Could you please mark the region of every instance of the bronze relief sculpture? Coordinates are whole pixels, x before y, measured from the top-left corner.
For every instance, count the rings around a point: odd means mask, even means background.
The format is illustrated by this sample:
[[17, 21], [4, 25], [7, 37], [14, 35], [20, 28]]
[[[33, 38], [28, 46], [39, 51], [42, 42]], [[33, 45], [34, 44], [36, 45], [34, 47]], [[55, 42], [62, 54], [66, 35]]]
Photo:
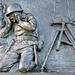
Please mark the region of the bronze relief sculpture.
[[1, 24], [0, 22], [0, 29], [1, 27], [0, 34], [0, 38], [9, 38], [7, 37], [11, 35], [9, 34], [11, 31], [11, 29], [13, 34], [14, 32], [14, 38], [12, 38], [11, 42], [10, 42], [8, 47], [0, 62], [0, 72], [6, 72], [10, 71], [10, 70], [13, 66], [15, 63], [19, 63], [18, 68], [18, 70], [16, 71], [23, 72], [28, 72], [32, 70], [37, 66], [38, 66], [39, 62], [38, 61], [38, 57], [37, 52], [39, 52], [43, 47], [43, 41], [38, 39], [38, 31], [36, 19], [34, 17], [31, 13], [25, 13], [19, 4], [14, 3], [7, 7], [7, 13], [6, 15], [8, 18], [7, 22], [4, 21], [4, 18], [2, 10], [2, 8], [0, 12], [2, 13], [1, 17], [2, 15], [2, 18], [0, 20]]
[[[30, 0], [22, 0], [23, 1], [19, 2], [20, 0], [5, 0], [7, 2], [4, 2], [4, 0], [2, 0], [0, 2], [0, 73], [6, 72], [7, 73], [14, 73], [19, 72], [23, 73], [30, 72], [66, 72], [71, 71], [75, 72], [75, 51], [75, 18], [72, 18], [75, 16], [74, 13], [74, 5], [75, 1], [73, 0], [42, 0], [34, 0], [33, 2]], [[45, 43], [40, 39], [38, 38], [42, 38], [43, 39]], [[6, 3], [8, 6], [8, 7], [4, 4]], [[38, 30], [39, 28], [39, 32], [38, 34]], [[44, 49], [43, 47], [43, 43], [44, 45]], [[42, 47], [43, 49], [43, 51], [41, 51], [42, 49]], [[21, 7], [20, 5], [21, 3]], [[68, 15], [69, 13], [69, 17]], [[42, 33], [42, 37], [41, 35]], [[13, 3], [15, 4], [12, 4]], [[19, 4], [16, 4], [17, 3]]]

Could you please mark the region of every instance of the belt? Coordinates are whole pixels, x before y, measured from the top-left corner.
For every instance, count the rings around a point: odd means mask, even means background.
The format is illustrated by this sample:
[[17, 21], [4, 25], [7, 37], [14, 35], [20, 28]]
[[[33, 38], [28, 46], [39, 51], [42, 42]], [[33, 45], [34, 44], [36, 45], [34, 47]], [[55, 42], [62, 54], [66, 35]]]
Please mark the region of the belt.
[[30, 36], [17, 36], [17, 41], [29, 40], [36, 41], [38, 39], [36, 37]]

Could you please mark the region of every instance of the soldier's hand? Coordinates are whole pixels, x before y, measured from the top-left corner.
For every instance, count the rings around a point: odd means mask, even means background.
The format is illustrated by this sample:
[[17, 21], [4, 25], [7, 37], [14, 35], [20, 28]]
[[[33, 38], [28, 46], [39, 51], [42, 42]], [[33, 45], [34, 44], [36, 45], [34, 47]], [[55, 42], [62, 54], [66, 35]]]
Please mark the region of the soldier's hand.
[[15, 20], [18, 24], [20, 20], [21, 22], [21, 16], [20, 15], [16, 15], [15, 18]]

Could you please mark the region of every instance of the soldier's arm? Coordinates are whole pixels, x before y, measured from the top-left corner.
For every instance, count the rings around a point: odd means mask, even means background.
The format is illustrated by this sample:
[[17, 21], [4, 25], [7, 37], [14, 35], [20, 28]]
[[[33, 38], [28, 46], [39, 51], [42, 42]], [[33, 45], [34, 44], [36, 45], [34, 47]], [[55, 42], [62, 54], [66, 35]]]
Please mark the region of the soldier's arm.
[[27, 22], [23, 22], [23, 24], [21, 21], [21, 24], [18, 24], [25, 29], [30, 31], [34, 31], [36, 29], [37, 25], [36, 19], [34, 18], [32, 14], [27, 14]]
[[0, 32], [0, 38], [2, 38], [7, 37], [9, 32], [11, 28], [12, 22], [11, 24], [10, 20], [8, 20], [8, 25], [1, 29]]
[[[4, 14], [3, 9], [4, 11], [3, 6], [1, 2], [0, 7], [0, 37], [5, 37], [6, 36], [10, 29], [10, 25], [12, 24], [9, 24], [9, 26], [5, 26], [6, 24], [6, 23], [4, 19]], [[10, 23], [9, 19], [8, 22]]]
[[0, 29], [1, 29], [5, 26], [4, 15], [3, 10], [3, 6], [1, 2], [0, 4]]

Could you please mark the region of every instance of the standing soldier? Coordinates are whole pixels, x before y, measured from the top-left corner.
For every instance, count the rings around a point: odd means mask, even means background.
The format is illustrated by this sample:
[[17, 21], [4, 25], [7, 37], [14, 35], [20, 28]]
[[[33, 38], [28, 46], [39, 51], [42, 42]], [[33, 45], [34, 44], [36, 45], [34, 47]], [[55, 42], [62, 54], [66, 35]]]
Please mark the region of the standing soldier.
[[14, 4], [10, 5], [7, 9], [7, 15], [6, 15], [8, 18], [8, 22], [7, 26], [4, 27], [3, 31], [1, 31], [0, 36], [2, 38], [6, 36], [10, 31], [12, 28], [13, 28], [15, 36], [16, 37], [14, 45], [10, 48], [10, 51], [6, 53], [2, 60], [0, 62], [0, 70], [1, 72], [5, 72], [9, 71], [14, 64], [19, 61], [19, 66], [18, 71], [23, 72], [27, 72], [32, 70], [37, 64], [37, 58], [36, 49], [37, 51], [41, 49], [43, 45], [43, 41], [39, 40], [38, 39], [37, 24], [36, 20], [35, 19], [32, 14], [28, 13], [24, 13], [20, 5], [18, 4]]

